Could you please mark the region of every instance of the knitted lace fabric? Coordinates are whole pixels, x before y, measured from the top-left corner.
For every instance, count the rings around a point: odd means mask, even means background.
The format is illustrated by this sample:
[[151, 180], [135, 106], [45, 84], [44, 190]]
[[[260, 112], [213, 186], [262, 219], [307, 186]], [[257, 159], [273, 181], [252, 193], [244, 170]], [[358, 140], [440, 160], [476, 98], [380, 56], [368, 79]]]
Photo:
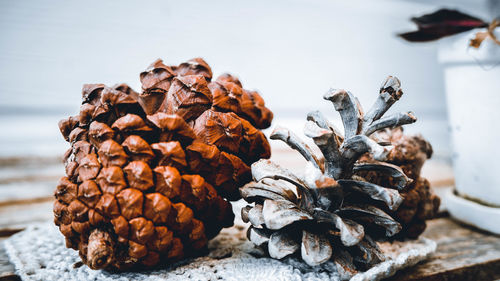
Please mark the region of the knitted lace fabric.
[[[26, 230], [14, 235], [4, 242], [10, 261], [15, 265], [17, 274], [24, 280], [80, 280], [84, 281], [97, 280], [110, 281], [145, 280], [149, 281], [172, 280], [321, 280], [341, 280], [341, 276], [332, 262], [328, 262], [316, 267], [311, 267], [296, 258], [286, 258], [282, 260], [276, 260], [264, 256], [264, 252], [256, 247], [246, 239], [245, 235], [247, 226], [241, 221], [237, 219], [234, 226], [224, 230], [209, 243], [209, 256], [185, 260], [168, 267], [149, 271], [135, 272], [115, 273], [99, 270], [91, 270], [86, 265], [74, 266], [80, 260], [76, 251], [65, 247], [63, 236], [54, 225], [50, 223], [30, 226]], [[396, 271], [413, 265], [423, 260], [436, 250], [436, 245], [434, 241], [424, 238], [412, 241], [379, 244], [383, 251], [390, 258], [365, 272], [361, 272], [351, 278], [351, 280], [378, 280], [393, 275]]]

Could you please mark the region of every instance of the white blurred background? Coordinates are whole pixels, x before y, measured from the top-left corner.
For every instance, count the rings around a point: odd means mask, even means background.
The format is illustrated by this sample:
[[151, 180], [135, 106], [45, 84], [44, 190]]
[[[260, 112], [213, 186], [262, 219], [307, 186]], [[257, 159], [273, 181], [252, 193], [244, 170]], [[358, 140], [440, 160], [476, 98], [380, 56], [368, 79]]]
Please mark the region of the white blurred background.
[[163, 58], [166, 64], [176, 64], [193, 57], [202, 56], [211, 66], [215, 75], [230, 72], [239, 76], [245, 87], [259, 90], [275, 114], [275, 122], [300, 130], [308, 111], [319, 109], [333, 118], [338, 118], [332, 105], [322, 99], [322, 95], [331, 87], [348, 89], [360, 98], [365, 107], [370, 106], [378, 92], [379, 85], [387, 75], [395, 75], [400, 78], [405, 94], [394, 110], [412, 110], [420, 118], [417, 123], [408, 127], [408, 131], [421, 133], [433, 143], [437, 158], [450, 159], [450, 152], [442, 69], [437, 60], [437, 44], [409, 44], [396, 37], [395, 33], [416, 29], [408, 18], [444, 7], [457, 7], [475, 15], [482, 15], [485, 6], [476, 1], [404, 1], [386, 0], [312, 1], [308, 0], [274, 1], [92, 1], [34, 1], [0, 0], [0, 158], [43, 156], [48, 157], [60, 157], [67, 147], [59, 133], [56, 122], [60, 119], [77, 113], [80, 105], [81, 87], [83, 83], [105, 83], [111, 85], [123, 81], [140, 91], [139, 75], [155, 58]]

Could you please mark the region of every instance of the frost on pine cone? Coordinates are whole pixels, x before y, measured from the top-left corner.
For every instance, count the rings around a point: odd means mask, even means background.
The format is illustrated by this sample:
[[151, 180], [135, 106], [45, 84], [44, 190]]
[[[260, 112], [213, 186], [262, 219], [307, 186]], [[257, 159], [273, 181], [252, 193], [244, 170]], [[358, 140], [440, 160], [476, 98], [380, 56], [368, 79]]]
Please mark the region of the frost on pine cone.
[[229, 200], [239, 199], [238, 188], [251, 180], [249, 165], [261, 158], [270, 158], [270, 148], [266, 138], [258, 128], [269, 127], [273, 114], [267, 109], [258, 93], [243, 89], [240, 80], [226, 73], [213, 82], [211, 69], [204, 60], [196, 58], [173, 68], [158, 60], [140, 75], [143, 91], [139, 94], [123, 83], [112, 88], [101, 84], [83, 85], [83, 101], [79, 115], [60, 121], [59, 125], [62, 135], [72, 145], [64, 157], [66, 176], [59, 181], [55, 194], [54, 212], [56, 224], [64, 235], [68, 247], [78, 250], [83, 262], [93, 269], [128, 269], [134, 267], [148, 267], [203, 253], [208, 240], [214, 237], [221, 229], [232, 225], [234, 217]]
[[[351, 275], [360, 269], [364, 270], [385, 259], [375, 242], [380, 236], [391, 237], [401, 231], [402, 225], [391, 216], [405, 200], [402, 194], [412, 181], [401, 168], [386, 161], [393, 151], [388, 142], [377, 142], [369, 136], [386, 128], [412, 123], [417, 120], [411, 112], [392, 115], [383, 118], [384, 113], [402, 96], [399, 79], [390, 76], [382, 85], [378, 99], [369, 111], [365, 113], [358, 101], [351, 93], [344, 90], [331, 90], [323, 97], [332, 103], [341, 116], [345, 134], [340, 133], [319, 111], [308, 113], [308, 121], [305, 127], [305, 134], [313, 140], [318, 149], [312, 149], [293, 133], [284, 128], [276, 128], [270, 138], [284, 141], [292, 148], [298, 150], [308, 163], [304, 178], [298, 177], [288, 170], [268, 160], [261, 160], [252, 165], [253, 181], [240, 188], [241, 195], [247, 202], [256, 204], [244, 207], [241, 214], [244, 221], [252, 223], [247, 234], [249, 239], [256, 245], [266, 247], [271, 257], [280, 259], [299, 252], [303, 260], [310, 265], [318, 265], [332, 259], [336, 263], [340, 272]], [[384, 181], [385, 186], [377, 184], [362, 176], [370, 171], [378, 175], [385, 175], [391, 181]], [[364, 162], [357, 161], [367, 153], [373, 161]]]

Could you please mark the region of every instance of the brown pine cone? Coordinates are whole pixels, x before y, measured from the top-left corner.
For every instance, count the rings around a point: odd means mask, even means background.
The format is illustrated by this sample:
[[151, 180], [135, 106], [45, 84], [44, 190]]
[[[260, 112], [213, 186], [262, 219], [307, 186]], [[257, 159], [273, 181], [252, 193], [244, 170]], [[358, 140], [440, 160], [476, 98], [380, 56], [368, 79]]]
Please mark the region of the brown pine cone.
[[[395, 236], [397, 238], [416, 238], [425, 230], [426, 226], [425, 220], [434, 218], [437, 214], [440, 203], [440, 198], [433, 193], [428, 180], [420, 176], [422, 167], [426, 160], [430, 158], [433, 152], [431, 144], [425, 140], [422, 136], [410, 136], [404, 135], [401, 126], [393, 129], [387, 129], [383, 131], [375, 133], [372, 137], [379, 142], [390, 142], [394, 147], [388, 156], [387, 162], [399, 166], [407, 176], [413, 180], [400, 194], [404, 197], [404, 201], [396, 212], [385, 210], [403, 226], [402, 231]], [[393, 186], [395, 183], [391, 177], [373, 172], [369, 172], [362, 175], [366, 180], [384, 186]], [[361, 162], [373, 162], [374, 160], [367, 154], [360, 159]]]
[[[82, 261], [93, 269], [128, 269], [136, 267], [146, 267], [204, 253], [208, 240], [218, 234], [221, 229], [232, 225], [234, 217], [230, 203], [226, 199], [235, 200], [240, 198], [238, 188], [251, 180], [249, 165], [260, 158], [270, 158], [270, 148], [266, 137], [250, 123], [269, 124], [273, 114], [266, 114], [247, 121], [239, 107], [223, 106], [225, 100], [229, 104], [241, 104], [243, 98], [241, 86], [231, 82], [219, 82], [227, 88], [213, 88], [211, 68], [201, 59], [197, 58], [175, 67], [166, 66], [161, 60], [157, 60], [140, 75], [143, 91], [139, 94], [124, 83], [111, 88], [101, 84], [88, 84], [83, 87], [83, 102], [79, 115], [61, 121], [59, 125], [61, 134], [72, 146], [64, 155], [66, 174], [59, 182], [55, 192], [54, 220], [65, 237], [67, 246], [79, 251]], [[260, 101], [248, 106], [269, 112]]]

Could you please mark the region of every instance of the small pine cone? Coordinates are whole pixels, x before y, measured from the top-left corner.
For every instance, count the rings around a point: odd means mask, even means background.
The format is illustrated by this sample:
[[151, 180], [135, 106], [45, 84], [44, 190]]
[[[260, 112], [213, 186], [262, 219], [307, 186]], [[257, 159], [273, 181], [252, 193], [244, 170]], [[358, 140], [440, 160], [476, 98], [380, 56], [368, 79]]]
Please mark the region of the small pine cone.
[[[405, 189], [400, 192], [404, 199], [400, 208], [395, 212], [386, 211], [391, 215], [395, 217], [403, 226], [403, 230], [394, 237], [397, 238], [417, 238], [425, 229], [425, 220], [434, 218], [437, 214], [440, 203], [439, 197], [433, 193], [428, 180], [420, 176], [421, 169], [426, 160], [430, 158], [433, 152], [432, 147], [422, 136], [410, 136], [404, 135], [401, 126], [393, 129], [387, 129], [383, 131], [375, 133], [372, 137], [378, 141], [391, 142], [394, 147], [391, 151], [388, 156], [387, 162], [398, 166], [412, 181]], [[373, 172], [368, 172], [361, 175], [366, 179], [379, 185], [394, 185], [396, 180], [389, 176], [380, 174]], [[374, 162], [374, 160], [368, 155], [364, 155], [359, 162]]]
[[[139, 267], [152, 267], [161, 262], [168, 263], [187, 257], [205, 253], [208, 240], [218, 234], [222, 228], [232, 226], [234, 217], [229, 200], [240, 199], [238, 188], [251, 180], [250, 165], [260, 157], [270, 157], [269, 145], [264, 135], [240, 115], [240, 108], [224, 108], [214, 105], [214, 94], [208, 85], [212, 77], [210, 66], [198, 58], [171, 68], [158, 59], [140, 75], [143, 91], [139, 94], [125, 84], [119, 84], [111, 88], [101, 84], [85, 84], [82, 91], [83, 102], [78, 116], [72, 116], [58, 123], [63, 137], [72, 147], [63, 155], [66, 175], [59, 181], [55, 191], [54, 222], [65, 237], [67, 246], [78, 251], [83, 262], [93, 269], [112, 269], [126, 270]], [[233, 83], [233, 91], [242, 91], [240, 86]], [[221, 94], [232, 96], [231, 91]], [[237, 95], [237, 105], [241, 101]]]

